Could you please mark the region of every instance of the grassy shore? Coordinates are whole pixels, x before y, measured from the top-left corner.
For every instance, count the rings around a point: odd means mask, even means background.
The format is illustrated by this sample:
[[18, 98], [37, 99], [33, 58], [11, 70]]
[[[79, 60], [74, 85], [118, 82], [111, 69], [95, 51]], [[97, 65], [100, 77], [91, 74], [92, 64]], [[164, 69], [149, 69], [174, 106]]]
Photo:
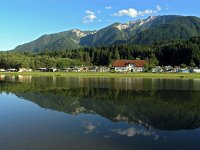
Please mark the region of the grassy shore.
[[7, 72], [3, 73], [3, 71], [0, 75], [22, 75], [39, 76], [51, 76], [76, 77], [108, 77], [112, 78], [119, 77], [123, 77], [140, 78], [182, 78], [197, 79], [199, 78], [200, 80], [200, 74], [196, 73], [111, 73], [87, 72], [26, 72], [22, 73], [14, 72]]

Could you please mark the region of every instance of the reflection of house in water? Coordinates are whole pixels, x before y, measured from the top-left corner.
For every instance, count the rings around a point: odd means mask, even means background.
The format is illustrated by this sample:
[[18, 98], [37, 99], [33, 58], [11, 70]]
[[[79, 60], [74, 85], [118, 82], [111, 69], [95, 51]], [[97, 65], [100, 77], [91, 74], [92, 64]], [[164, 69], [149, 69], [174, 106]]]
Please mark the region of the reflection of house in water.
[[144, 79], [140, 78], [116, 78], [112, 79], [114, 80], [113, 84], [114, 83], [113, 87], [114, 85], [114, 89], [121, 89], [128, 90], [133, 89], [137, 91], [143, 90], [144, 88], [144, 81], [145, 83]]
[[19, 82], [26, 83], [31, 83], [32, 79], [32, 76], [26, 76], [20, 75], [16, 76], [12, 76], [0, 75], [0, 80], [2, 81], [6, 81], [17, 82], [15, 81]]
[[18, 82], [29, 83], [31, 83], [32, 76], [26, 76], [18, 75], [17, 78], [18, 78]]
[[14, 82], [18, 80], [16, 77], [17, 76], [12, 76], [0, 75], [0, 80], [3, 81], [10, 81]]
[[0, 80], [3, 81], [4, 81], [6, 76], [4, 75], [0, 75]]

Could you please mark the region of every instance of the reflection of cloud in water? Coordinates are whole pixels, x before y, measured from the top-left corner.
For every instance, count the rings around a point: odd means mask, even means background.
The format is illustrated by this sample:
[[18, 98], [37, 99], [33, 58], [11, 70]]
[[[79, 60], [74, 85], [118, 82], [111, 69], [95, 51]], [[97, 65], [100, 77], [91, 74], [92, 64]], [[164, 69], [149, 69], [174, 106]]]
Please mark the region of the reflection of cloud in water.
[[83, 122], [83, 126], [86, 130], [85, 133], [87, 134], [92, 133], [95, 129], [97, 127], [90, 122]]
[[110, 136], [109, 135], [105, 135], [104, 138], [110, 138]]
[[159, 135], [155, 135], [154, 139], [157, 140], [159, 137]]
[[132, 137], [136, 135], [137, 133], [137, 132], [135, 128], [129, 128], [124, 130], [120, 129], [116, 129], [110, 130], [120, 135], [125, 135], [129, 137]]
[[132, 128], [122, 129], [112, 129], [111, 131], [120, 135], [128, 136], [129, 137], [133, 137], [137, 135], [150, 136], [154, 136], [154, 138], [156, 141], [159, 137], [160, 136], [156, 134], [156, 133], [148, 131], [142, 130], [144, 129], [139, 129], [131, 127]]

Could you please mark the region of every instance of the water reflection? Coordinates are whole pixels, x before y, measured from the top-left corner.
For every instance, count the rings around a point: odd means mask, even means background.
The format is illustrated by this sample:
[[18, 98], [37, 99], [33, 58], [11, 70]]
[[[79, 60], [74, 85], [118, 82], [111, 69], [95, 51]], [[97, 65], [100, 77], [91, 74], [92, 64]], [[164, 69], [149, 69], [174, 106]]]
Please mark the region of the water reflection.
[[94, 131], [96, 127], [96, 125], [92, 124], [94, 123], [84, 121], [83, 123], [83, 127], [86, 129], [85, 133], [88, 134], [94, 132]]
[[38, 86], [58, 87], [69, 88], [75, 88], [82, 87], [87, 88], [85, 87], [100, 88], [118, 89], [125, 90], [131, 90], [140, 91], [140, 90], [144, 91], [149, 90], [153, 91], [158, 90], [177, 90], [200, 91], [200, 80], [198, 79], [164, 79], [154, 78], [150, 79], [140, 78], [98, 78], [76, 77], [55, 77], [57, 76], [49, 77], [43, 77], [21, 76], [22, 75], [14, 76], [10, 76], [0, 75], [0, 81], [9, 81], [13, 82], [30, 83], [34, 84]]
[[155, 140], [158, 140], [159, 136], [159, 135], [154, 132], [143, 129], [133, 128], [135, 127], [129, 127], [131, 128], [123, 129], [111, 129], [111, 131], [120, 135], [126, 136], [128, 137], [132, 137], [140, 135], [145, 136], [153, 136]]
[[[200, 101], [199, 103], [200, 91], [199, 80], [163, 79], [150, 79], [118, 78], [76, 78], [54, 77], [49, 77], [6, 76], [1, 77], [0, 88], [0, 92], [12, 93], [19, 97], [33, 102], [46, 109], [50, 109], [75, 115], [83, 113], [88, 114], [98, 114], [114, 122], [118, 122], [122, 121], [131, 124], [139, 124], [149, 129], [153, 128], [157, 129], [168, 130], [194, 129], [200, 127]], [[127, 129], [112, 129], [112, 132], [122, 135], [130, 136], [147, 134], [153, 136], [157, 140], [157, 135], [153, 133], [144, 132], [141, 130], [137, 131], [134, 127]], [[82, 124], [86, 129], [85, 133], [90, 133], [94, 131], [96, 127], [93, 123], [86, 122]]]

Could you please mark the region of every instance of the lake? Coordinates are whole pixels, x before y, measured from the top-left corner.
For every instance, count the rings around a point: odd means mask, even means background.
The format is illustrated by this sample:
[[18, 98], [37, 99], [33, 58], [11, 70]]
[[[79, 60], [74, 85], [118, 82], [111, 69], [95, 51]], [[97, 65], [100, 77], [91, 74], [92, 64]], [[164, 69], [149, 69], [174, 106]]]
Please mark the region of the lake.
[[8, 76], [0, 75], [0, 149], [5, 150], [112, 150], [167, 150], [171, 149], [192, 150], [199, 150], [200, 144], [200, 80], [184, 79], [156, 79], [128, 78], [100, 78], [74, 77], [42, 77], [20, 76]]

